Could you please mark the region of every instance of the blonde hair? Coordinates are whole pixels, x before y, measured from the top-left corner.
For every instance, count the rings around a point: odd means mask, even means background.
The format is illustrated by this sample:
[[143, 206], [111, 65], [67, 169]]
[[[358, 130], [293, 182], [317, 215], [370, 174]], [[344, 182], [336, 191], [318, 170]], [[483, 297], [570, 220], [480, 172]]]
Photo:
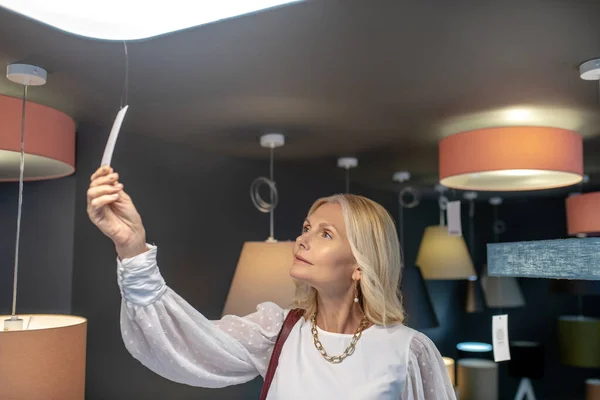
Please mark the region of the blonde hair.
[[[393, 219], [384, 207], [369, 199], [361, 196], [349, 194], [337, 194], [332, 196], [321, 198], [314, 202], [308, 213], [309, 217], [324, 203], [335, 203], [340, 204], [346, 227], [348, 240], [353, 254], [362, 274], [359, 284], [359, 294], [360, 304], [366, 316], [372, 323], [386, 326], [394, 324], [403, 323], [405, 315], [399, 285], [401, 276], [402, 262], [401, 250], [396, 231], [396, 226]], [[306, 283], [296, 282], [296, 289], [294, 299], [294, 307], [305, 309], [305, 317], [310, 318], [317, 310], [317, 290]]]

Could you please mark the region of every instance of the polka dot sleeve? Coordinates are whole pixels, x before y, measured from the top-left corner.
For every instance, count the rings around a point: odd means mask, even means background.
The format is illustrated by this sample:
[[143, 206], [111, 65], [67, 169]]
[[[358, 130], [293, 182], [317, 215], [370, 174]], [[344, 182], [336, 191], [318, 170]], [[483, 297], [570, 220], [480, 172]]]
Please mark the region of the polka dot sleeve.
[[413, 337], [410, 346], [408, 365], [408, 375], [406, 381], [406, 385], [401, 400], [455, 400], [456, 398], [445, 364], [438, 350], [433, 342], [424, 334], [417, 332]]
[[172, 381], [194, 386], [217, 388], [247, 382], [259, 375], [265, 375], [276, 338], [282, 325], [287, 311], [272, 303], [262, 303], [257, 306], [257, 311], [245, 317], [227, 316], [217, 321], [210, 321], [166, 285], [159, 271], [156, 260], [156, 247], [149, 245], [150, 250], [136, 257], [118, 262], [118, 283], [122, 295], [121, 312], [121, 334], [126, 348], [132, 356], [152, 371]]

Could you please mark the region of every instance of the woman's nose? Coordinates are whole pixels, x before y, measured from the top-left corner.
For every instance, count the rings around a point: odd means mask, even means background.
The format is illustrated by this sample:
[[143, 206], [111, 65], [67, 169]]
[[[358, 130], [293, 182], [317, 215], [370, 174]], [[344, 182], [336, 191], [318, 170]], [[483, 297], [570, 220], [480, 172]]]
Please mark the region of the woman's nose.
[[305, 234], [301, 234], [301, 235], [297, 237], [296, 242], [299, 246], [305, 248], [303, 249], [308, 249], [309, 247], [307, 238]]

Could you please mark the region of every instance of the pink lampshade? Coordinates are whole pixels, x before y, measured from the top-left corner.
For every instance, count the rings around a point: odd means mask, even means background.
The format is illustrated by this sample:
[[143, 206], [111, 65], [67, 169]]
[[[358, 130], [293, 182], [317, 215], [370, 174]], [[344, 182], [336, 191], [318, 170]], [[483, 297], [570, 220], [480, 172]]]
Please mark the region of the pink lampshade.
[[[49, 107], [27, 101], [25, 123], [25, 158], [24, 181], [31, 181], [58, 178], [70, 175], [75, 171], [75, 123], [72, 118], [61, 112]], [[20, 169], [22, 106], [22, 99], [0, 95], [0, 182], [19, 181]]]
[[571, 196], [566, 199], [566, 209], [568, 232], [569, 235], [586, 236], [596, 236], [600, 235], [600, 192], [593, 192]]

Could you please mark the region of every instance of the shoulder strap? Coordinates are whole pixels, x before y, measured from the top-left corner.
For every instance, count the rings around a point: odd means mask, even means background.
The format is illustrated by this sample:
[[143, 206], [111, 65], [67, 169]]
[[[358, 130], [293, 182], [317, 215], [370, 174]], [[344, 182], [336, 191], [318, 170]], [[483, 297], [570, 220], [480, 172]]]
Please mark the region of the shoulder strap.
[[266, 400], [267, 395], [273, 378], [278, 365], [279, 358], [283, 345], [292, 329], [297, 322], [304, 314], [304, 309], [291, 309], [287, 316], [276, 340], [262, 389], [260, 397], [260, 400]]

